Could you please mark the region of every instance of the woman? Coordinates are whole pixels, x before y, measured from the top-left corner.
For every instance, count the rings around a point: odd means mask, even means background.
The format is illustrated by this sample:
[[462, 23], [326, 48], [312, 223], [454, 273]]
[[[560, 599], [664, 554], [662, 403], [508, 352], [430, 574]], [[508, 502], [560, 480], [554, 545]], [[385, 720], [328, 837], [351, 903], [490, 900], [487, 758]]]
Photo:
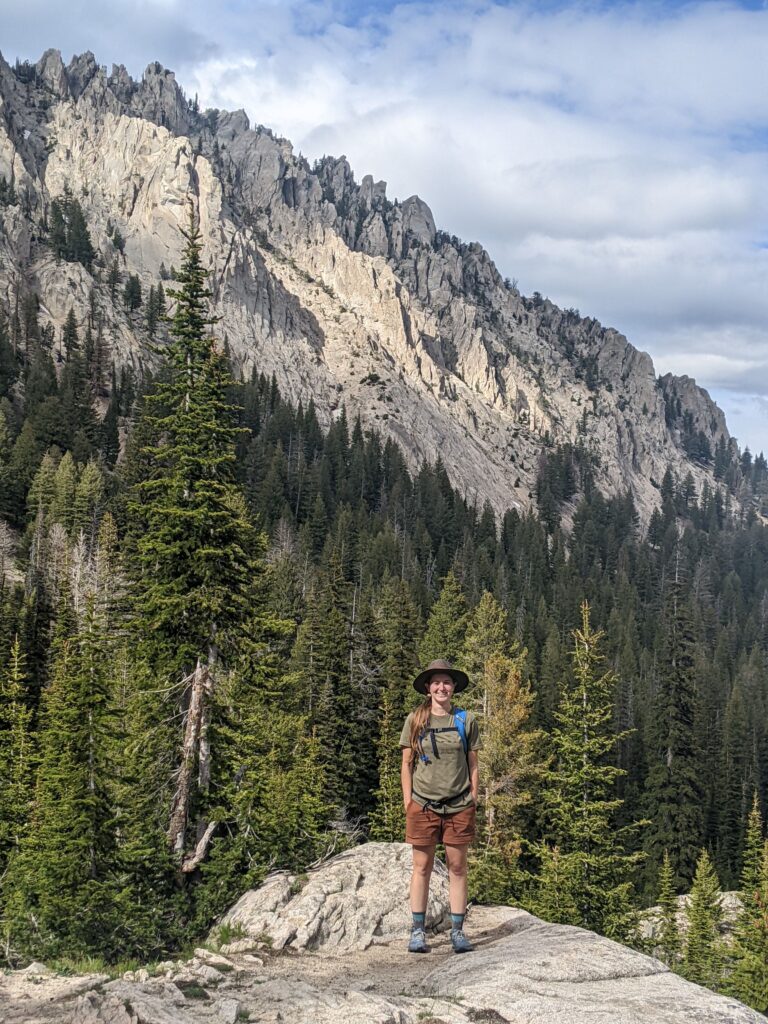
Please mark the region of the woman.
[[413, 920], [408, 952], [427, 953], [425, 921], [430, 880], [437, 843], [444, 843], [449, 879], [452, 947], [457, 954], [473, 950], [463, 931], [467, 897], [467, 850], [475, 834], [476, 804], [479, 784], [477, 752], [480, 748], [479, 731], [474, 715], [453, 708], [452, 697], [469, 686], [468, 676], [443, 660], [432, 661], [414, 680], [414, 688], [425, 696], [424, 703], [407, 717], [400, 738], [402, 750], [401, 782], [406, 813], [406, 841], [413, 846], [413, 865], [410, 889], [410, 902]]

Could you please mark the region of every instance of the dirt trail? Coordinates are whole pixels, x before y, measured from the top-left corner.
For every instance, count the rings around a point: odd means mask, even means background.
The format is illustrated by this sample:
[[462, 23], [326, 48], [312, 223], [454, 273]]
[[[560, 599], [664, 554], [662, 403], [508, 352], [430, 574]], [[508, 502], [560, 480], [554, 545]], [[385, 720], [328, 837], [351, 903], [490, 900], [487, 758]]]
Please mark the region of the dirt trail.
[[[407, 935], [400, 941], [373, 945], [363, 951], [340, 954], [293, 954], [286, 952], [270, 958], [264, 963], [272, 979], [296, 977], [300, 968], [302, 980], [340, 992], [352, 989], [375, 992], [385, 998], [406, 995], [421, 995], [420, 986], [426, 976], [439, 968], [441, 962], [454, 957], [448, 931], [429, 936], [430, 952], [423, 955], [407, 954]], [[473, 944], [479, 949], [495, 941], [505, 934], [505, 908], [476, 906], [471, 908], [466, 930]]]
[[[430, 953], [422, 955], [407, 954], [407, 934], [398, 941], [373, 945], [365, 950], [340, 954], [318, 953], [294, 953], [289, 950], [273, 954], [266, 950], [258, 951], [264, 965], [257, 964], [245, 954], [228, 956], [236, 970], [230, 984], [242, 996], [257, 997], [258, 987], [268, 980], [287, 984], [299, 981], [326, 992], [342, 994], [351, 991], [374, 993], [386, 999], [402, 997], [424, 998], [423, 983], [425, 977], [456, 955], [452, 952], [448, 932], [429, 936]], [[74, 977], [14, 972], [0, 976], [0, 1020], [5, 1024], [70, 1024], [79, 994], [99, 987], [108, 979], [102, 975]], [[500, 938], [505, 933], [504, 918], [499, 915], [505, 908], [473, 907], [467, 920], [467, 933], [478, 949]]]

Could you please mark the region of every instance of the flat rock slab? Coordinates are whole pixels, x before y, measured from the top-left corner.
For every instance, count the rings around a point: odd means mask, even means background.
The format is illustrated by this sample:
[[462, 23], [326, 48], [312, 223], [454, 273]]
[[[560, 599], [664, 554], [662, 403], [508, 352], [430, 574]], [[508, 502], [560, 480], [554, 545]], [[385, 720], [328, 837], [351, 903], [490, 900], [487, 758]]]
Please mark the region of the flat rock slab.
[[[369, 843], [342, 853], [306, 876], [278, 873], [269, 877], [259, 889], [248, 891], [222, 919], [222, 924], [242, 929], [249, 937], [265, 941], [275, 950], [287, 949], [344, 953], [403, 936], [410, 927], [411, 919], [407, 899], [411, 870], [411, 848], [405, 844]], [[428, 926], [437, 929], [448, 926], [449, 914], [447, 871], [442, 864], [436, 863], [432, 878], [427, 915]]]
[[656, 1024], [758, 1024], [766, 1019], [733, 999], [719, 996], [674, 974], [659, 961], [583, 929], [543, 922], [523, 911], [512, 911], [502, 928], [506, 935], [477, 941], [475, 954], [447, 961], [423, 979], [422, 989], [439, 997], [461, 1000], [462, 1005], [490, 1008], [511, 1024]]
[[52, 1024], [60, 1021], [69, 1023], [74, 1003], [79, 995], [95, 988], [109, 979], [104, 975], [59, 976], [45, 967], [41, 972], [42, 965], [36, 964], [34, 971], [14, 971], [6, 974], [0, 973], [0, 1021], [4, 1024]]
[[191, 960], [160, 965], [154, 978], [143, 970], [107, 984], [102, 977], [60, 978], [40, 970], [33, 977], [19, 972], [0, 978], [0, 1019], [6, 1024], [232, 1024], [246, 1020], [260, 1024], [765, 1024], [765, 1017], [730, 999], [718, 996], [671, 973], [661, 962], [582, 929], [547, 923], [512, 907], [470, 907], [466, 929], [476, 947], [473, 953], [456, 957], [441, 926], [445, 876], [439, 872], [433, 894], [433, 927], [428, 934], [429, 952], [425, 955], [408, 955], [406, 947], [410, 921], [404, 914], [411, 852], [398, 846], [373, 844], [339, 856], [303, 881], [277, 875], [238, 903], [241, 915], [229, 921], [258, 931], [285, 926], [288, 936], [280, 951], [266, 949], [261, 959], [246, 951], [221, 957], [200, 948]]

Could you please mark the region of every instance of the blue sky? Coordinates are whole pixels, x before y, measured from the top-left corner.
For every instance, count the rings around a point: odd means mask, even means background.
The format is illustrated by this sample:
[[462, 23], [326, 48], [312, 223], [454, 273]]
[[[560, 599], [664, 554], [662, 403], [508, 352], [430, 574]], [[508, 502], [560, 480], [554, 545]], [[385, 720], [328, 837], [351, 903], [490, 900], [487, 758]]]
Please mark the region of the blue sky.
[[486, 246], [502, 271], [529, 294], [535, 290], [623, 331], [636, 346], [651, 353], [658, 372], [687, 373], [709, 389], [726, 411], [731, 432], [754, 450], [768, 447], [768, 9], [763, 2], [533, 3], [456, 0], [393, 3], [368, 0], [269, 0], [217, 3], [210, 0], [82, 0], [0, 0], [0, 48], [6, 57], [36, 58], [51, 45], [70, 55], [91, 48], [102, 64], [124, 63], [135, 76], [153, 59], [172, 67], [183, 87], [205, 105], [246, 108], [253, 122], [269, 125], [308, 157], [346, 153], [358, 178], [367, 173], [387, 181], [389, 197], [419, 194], [431, 205], [439, 227]]

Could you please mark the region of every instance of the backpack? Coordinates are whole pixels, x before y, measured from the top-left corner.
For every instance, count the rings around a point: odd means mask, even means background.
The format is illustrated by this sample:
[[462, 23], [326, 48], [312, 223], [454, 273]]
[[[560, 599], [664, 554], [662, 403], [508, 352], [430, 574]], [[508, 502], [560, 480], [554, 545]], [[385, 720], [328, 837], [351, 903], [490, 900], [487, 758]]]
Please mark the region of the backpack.
[[453, 713], [454, 725], [437, 729], [431, 728], [425, 728], [418, 737], [418, 746], [420, 751], [419, 758], [424, 764], [429, 763], [429, 757], [425, 754], [424, 749], [423, 742], [426, 736], [430, 736], [432, 748], [434, 756], [439, 758], [435, 736], [436, 733], [450, 732], [458, 732], [465, 755], [468, 755], [468, 743], [466, 731], [466, 711], [462, 709], [456, 709]]

